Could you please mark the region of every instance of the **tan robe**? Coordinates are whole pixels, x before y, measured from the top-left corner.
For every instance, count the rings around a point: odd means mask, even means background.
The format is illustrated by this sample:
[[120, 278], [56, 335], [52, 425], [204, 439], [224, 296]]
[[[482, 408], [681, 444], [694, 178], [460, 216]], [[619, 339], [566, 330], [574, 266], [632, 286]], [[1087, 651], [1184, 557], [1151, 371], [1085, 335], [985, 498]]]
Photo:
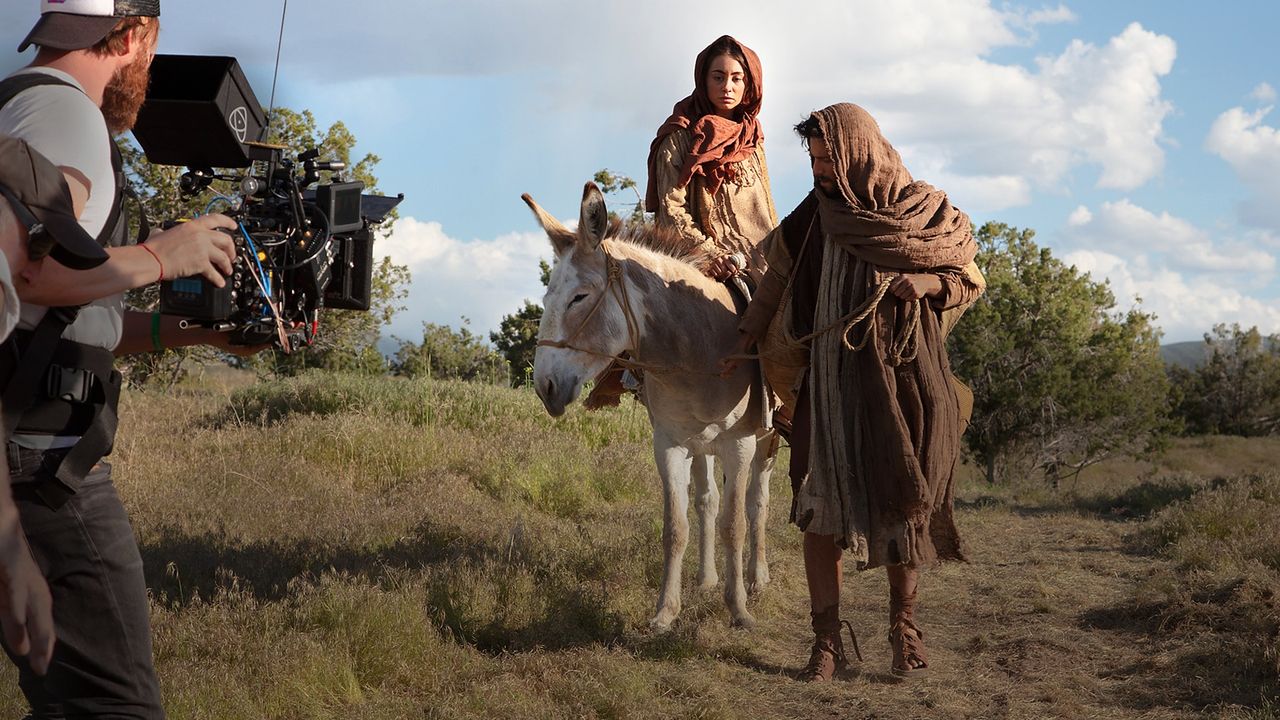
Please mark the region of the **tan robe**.
[[683, 163], [690, 149], [690, 133], [683, 128], [666, 136], [656, 151], [655, 164], [658, 205], [653, 209], [657, 225], [675, 229], [694, 246], [701, 246], [712, 258], [726, 254], [741, 253], [748, 259], [748, 272], [758, 283], [765, 263], [762, 240], [777, 224], [777, 215], [771, 193], [763, 143], [758, 145], [749, 159], [736, 164], [736, 178], [727, 181], [713, 194], [706, 192], [702, 176], [694, 176], [686, 186], [679, 186], [678, 182]]

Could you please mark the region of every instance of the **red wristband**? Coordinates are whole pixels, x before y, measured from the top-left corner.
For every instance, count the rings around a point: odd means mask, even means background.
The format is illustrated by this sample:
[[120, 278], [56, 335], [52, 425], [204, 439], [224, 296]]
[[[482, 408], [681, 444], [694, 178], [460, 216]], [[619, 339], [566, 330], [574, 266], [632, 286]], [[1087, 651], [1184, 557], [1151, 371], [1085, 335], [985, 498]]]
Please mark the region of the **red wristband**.
[[138, 246], [147, 251], [157, 262], [160, 268], [160, 275], [157, 282], [162, 282], [165, 278], [163, 263], [155, 252], [145, 245], [145, 243], [140, 243]]

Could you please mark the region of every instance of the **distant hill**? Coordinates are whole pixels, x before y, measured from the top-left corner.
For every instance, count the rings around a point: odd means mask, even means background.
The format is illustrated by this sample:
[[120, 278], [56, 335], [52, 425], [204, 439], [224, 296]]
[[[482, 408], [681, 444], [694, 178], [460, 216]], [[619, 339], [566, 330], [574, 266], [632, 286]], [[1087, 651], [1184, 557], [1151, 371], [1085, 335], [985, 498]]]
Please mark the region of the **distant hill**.
[[[1208, 359], [1210, 351], [1210, 346], [1202, 340], [1166, 344], [1160, 347], [1161, 357], [1167, 365], [1176, 365], [1190, 369], [1198, 367]], [[1269, 346], [1264, 337], [1264, 348]]]
[[1161, 346], [1160, 350], [1162, 358], [1167, 365], [1175, 365], [1190, 369], [1194, 369], [1204, 363], [1208, 357], [1209, 345], [1202, 340], [1166, 344]]

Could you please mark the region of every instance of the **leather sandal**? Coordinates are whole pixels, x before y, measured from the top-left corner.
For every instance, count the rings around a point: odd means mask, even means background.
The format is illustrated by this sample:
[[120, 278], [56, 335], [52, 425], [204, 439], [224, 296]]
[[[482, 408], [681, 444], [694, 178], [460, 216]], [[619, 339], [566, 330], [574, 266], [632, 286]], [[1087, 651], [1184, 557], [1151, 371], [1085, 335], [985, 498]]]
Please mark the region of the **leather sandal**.
[[842, 626], [848, 628], [856, 656], [860, 662], [862, 657], [856, 636], [850, 622], [838, 620], [838, 606], [834, 606], [821, 613], [812, 613], [815, 639], [808, 662], [796, 677], [800, 682], [829, 682], [836, 671], [849, 667], [849, 661], [844, 649], [841, 634]]
[[916, 597], [914, 593], [909, 596], [898, 596], [891, 589], [890, 608], [890, 624], [889, 639], [893, 652], [891, 671], [896, 677], [913, 679], [927, 675], [928, 662], [924, 641], [923, 632], [914, 622], [914, 608]]
[[[918, 678], [928, 675], [928, 662], [923, 639], [923, 633], [915, 624], [908, 620], [903, 620], [893, 626], [889, 633], [889, 640], [893, 649], [893, 657], [891, 672], [896, 676], [903, 678]], [[912, 661], [921, 663], [914, 667]]]

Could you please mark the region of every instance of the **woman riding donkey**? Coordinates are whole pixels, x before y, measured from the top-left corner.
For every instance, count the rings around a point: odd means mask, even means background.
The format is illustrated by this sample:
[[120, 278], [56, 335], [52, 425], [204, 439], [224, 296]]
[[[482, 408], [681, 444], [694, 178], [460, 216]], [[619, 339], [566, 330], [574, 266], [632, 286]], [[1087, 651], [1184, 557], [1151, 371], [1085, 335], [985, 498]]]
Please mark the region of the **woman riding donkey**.
[[[654, 212], [656, 225], [677, 232], [689, 250], [697, 250], [705, 259], [699, 265], [707, 276], [723, 281], [742, 276], [751, 288], [762, 278], [764, 254], [760, 242], [777, 224], [777, 216], [771, 194], [763, 143], [763, 132], [758, 118], [763, 96], [763, 72], [758, 56], [751, 49], [725, 34], [699, 53], [694, 65], [695, 90], [675, 105], [671, 114], [659, 128], [648, 155], [648, 181], [644, 207]], [[585, 404], [589, 409], [617, 404], [623, 389], [623, 368], [614, 365], [600, 380]]]

